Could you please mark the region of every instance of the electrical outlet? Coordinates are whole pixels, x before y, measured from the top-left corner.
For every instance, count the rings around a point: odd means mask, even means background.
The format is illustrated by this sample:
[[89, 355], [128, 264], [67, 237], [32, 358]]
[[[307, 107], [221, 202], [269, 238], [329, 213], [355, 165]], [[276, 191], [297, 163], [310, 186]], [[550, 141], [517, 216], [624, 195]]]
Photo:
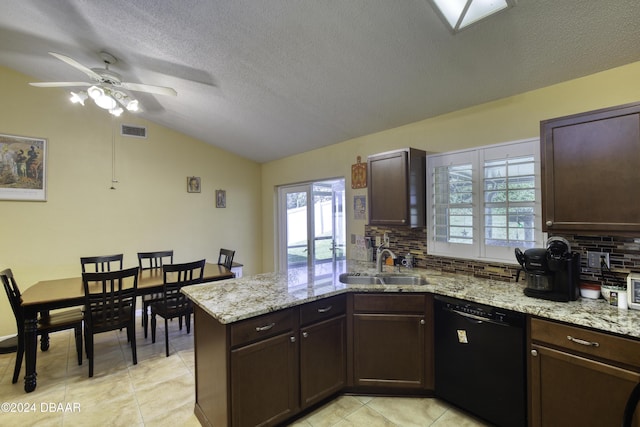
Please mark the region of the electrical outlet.
[[608, 269], [610, 265], [609, 253], [603, 252], [587, 251], [587, 255], [588, 265], [589, 268], [601, 268], [601, 259], [604, 258], [604, 263]]
[[381, 246], [382, 242], [382, 240], [380, 236], [376, 236], [375, 239], [375, 243], [376, 247], [377, 247]]
[[388, 233], [384, 233], [383, 239], [384, 243], [385, 248], [386, 247], [389, 247], [389, 237]]

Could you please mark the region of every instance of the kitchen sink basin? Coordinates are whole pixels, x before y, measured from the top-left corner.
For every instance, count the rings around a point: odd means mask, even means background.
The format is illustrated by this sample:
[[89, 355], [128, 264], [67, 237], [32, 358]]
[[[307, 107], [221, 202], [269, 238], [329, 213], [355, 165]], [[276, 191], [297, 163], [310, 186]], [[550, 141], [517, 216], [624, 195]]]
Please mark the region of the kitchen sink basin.
[[346, 284], [379, 285], [425, 285], [428, 283], [426, 279], [419, 275], [415, 274], [391, 273], [381, 273], [373, 275], [369, 275], [356, 273], [344, 273], [339, 276], [339, 281]]

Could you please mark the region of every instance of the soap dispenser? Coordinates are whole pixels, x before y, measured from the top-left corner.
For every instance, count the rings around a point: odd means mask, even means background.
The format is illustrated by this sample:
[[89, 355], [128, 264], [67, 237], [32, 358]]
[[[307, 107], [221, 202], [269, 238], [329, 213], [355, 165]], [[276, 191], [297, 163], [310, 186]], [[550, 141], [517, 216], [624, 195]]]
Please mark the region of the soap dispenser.
[[413, 255], [409, 252], [404, 258], [402, 262], [402, 264], [408, 268], [413, 268], [414, 258], [413, 260]]

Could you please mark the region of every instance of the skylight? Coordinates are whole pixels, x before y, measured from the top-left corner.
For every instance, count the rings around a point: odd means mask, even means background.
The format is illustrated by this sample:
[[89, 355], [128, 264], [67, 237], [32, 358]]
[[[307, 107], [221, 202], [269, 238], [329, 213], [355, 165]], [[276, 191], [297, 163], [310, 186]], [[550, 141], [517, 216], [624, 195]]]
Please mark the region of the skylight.
[[445, 21], [450, 27], [453, 32], [457, 32], [470, 25], [498, 12], [511, 7], [515, 5], [515, 0], [430, 0]]

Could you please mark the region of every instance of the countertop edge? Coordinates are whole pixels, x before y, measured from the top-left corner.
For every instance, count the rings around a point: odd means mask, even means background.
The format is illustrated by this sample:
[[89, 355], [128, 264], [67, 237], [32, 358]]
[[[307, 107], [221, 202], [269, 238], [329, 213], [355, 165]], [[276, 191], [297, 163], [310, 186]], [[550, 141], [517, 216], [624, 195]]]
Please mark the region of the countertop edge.
[[[524, 295], [524, 284], [492, 280], [465, 275], [419, 269], [403, 270], [427, 278], [427, 285], [349, 285], [338, 282], [338, 272], [334, 272], [332, 279], [319, 280], [278, 273], [268, 273], [189, 286], [182, 290], [192, 301], [220, 323], [229, 324], [268, 313], [300, 305], [339, 294], [370, 292], [411, 293], [429, 293], [457, 298], [468, 301], [510, 310], [530, 315], [629, 337], [640, 339], [640, 311], [620, 309], [609, 305], [604, 299], [594, 300], [580, 298], [576, 301], [556, 302], [533, 298]], [[349, 261], [343, 271], [365, 274], [376, 274], [372, 264], [356, 261]]]

